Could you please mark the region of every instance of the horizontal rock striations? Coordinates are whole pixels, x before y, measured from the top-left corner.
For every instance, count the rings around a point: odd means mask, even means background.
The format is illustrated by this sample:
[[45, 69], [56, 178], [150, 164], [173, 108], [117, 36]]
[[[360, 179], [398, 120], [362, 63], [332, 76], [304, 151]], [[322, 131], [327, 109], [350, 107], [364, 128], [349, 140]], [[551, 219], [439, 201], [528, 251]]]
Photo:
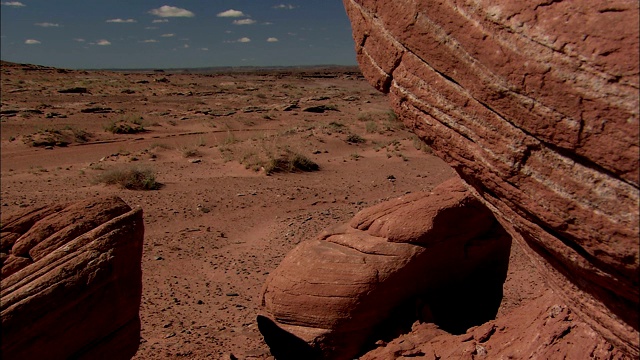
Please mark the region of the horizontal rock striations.
[[263, 289], [262, 300], [265, 314], [258, 317], [259, 328], [275, 357], [279, 359], [325, 358], [330, 359], [352, 359], [379, 338], [392, 338], [409, 329], [415, 319], [433, 322], [448, 332], [461, 333], [471, 326], [479, 325], [495, 317], [502, 298], [502, 286], [506, 276], [511, 239], [495, 219], [490, 211], [455, 178], [439, 186], [430, 193], [411, 194], [361, 211], [350, 223], [322, 234], [318, 239], [303, 242], [287, 255], [277, 269], [270, 274]]
[[9, 359], [63, 359], [67, 358], [102, 359], [129, 359], [136, 353], [139, 344], [140, 334], [139, 310], [142, 288], [141, 260], [144, 227], [141, 209], [133, 210], [118, 197], [103, 197], [67, 204], [39, 208], [3, 220], [1, 231], [2, 269], [0, 314], [2, 322], [2, 357]]
[[449, 163], [494, 212], [516, 240], [527, 244], [530, 254], [553, 288], [585, 322], [629, 355], [638, 356], [639, 258], [639, 192], [638, 188], [639, 126], [639, 69], [638, 2], [621, 0], [601, 1], [549, 1], [517, 2], [501, 0], [399, 0], [343, 0], [352, 24], [358, 60], [366, 77], [379, 90], [388, 94], [395, 110], [407, 125], [433, 148], [436, 154]]

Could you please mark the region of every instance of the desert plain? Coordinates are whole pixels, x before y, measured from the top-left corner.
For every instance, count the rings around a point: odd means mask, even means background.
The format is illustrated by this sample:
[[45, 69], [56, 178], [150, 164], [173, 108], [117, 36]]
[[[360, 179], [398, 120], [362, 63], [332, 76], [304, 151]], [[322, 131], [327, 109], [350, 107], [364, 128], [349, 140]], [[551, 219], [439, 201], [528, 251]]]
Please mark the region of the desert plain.
[[[264, 359], [272, 357], [258, 330], [255, 317], [260, 312], [260, 291], [267, 277], [296, 244], [315, 237], [322, 229], [346, 222], [361, 209], [415, 191], [429, 191], [456, 173], [431, 153], [429, 147], [404, 127], [391, 109], [386, 97], [371, 87], [355, 67], [117, 71], [79, 71], [3, 62], [1, 76], [1, 209], [3, 218], [32, 207], [115, 194], [132, 207], [140, 207], [144, 210], [143, 291], [140, 313], [142, 323], [141, 342], [135, 359], [221, 358]], [[514, 242], [499, 317], [545, 293], [545, 283]], [[105, 182], [112, 174], [133, 169], [144, 172], [155, 182], [152, 190], [136, 190]], [[318, 169], [290, 166], [292, 157], [306, 164], [317, 164]]]

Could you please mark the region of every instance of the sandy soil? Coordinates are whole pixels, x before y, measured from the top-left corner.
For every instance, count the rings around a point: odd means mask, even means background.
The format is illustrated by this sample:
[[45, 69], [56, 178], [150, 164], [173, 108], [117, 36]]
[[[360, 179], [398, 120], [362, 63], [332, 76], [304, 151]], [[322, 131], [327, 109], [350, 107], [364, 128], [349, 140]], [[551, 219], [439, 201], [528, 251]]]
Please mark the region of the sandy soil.
[[[326, 227], [345, 222], [360, 209], [409, 192], [429, 190], [455, 174], [451, 168], [430, 153], [428, 147], [403, 128], [390, 109], [385, 97], [371, 88], [355, 69], [316, 69], [231, 73], [139, 72], [135, 73], [70, 71], [31, 66], [2, 63], [1, 144], [1, 209], [4, 216], [27, 207], [106, 194], [117, 194], [130, 205], [145, 209], [145, 240], [143, 260], [142, 337], [137, 359], [196, 358], [270, 358], [269, 350], [263, 343], [255, 322], [261, 286], [269, 273], [298, 242], [313, 237]], [[500, 315], [541, 294], [544, 283], [515, 246]], [[151, 169], [164, 187], [154, 191], [135, 191], [102, 184], [96, 179], [114, 169], [133, 166]], [[321, 167], [317, 172], [275, 173], [267, 177], [259, 162], [286, 149], [310, 158]], [[145, 131], [133, 134], [115, 134], [107, 130], [119, 124], [144, 127]], [[304, 111], [309, 107], [325, 105], [323, 113]], [[86, 93], [70, 93], [59, 91], [86, 87]]]

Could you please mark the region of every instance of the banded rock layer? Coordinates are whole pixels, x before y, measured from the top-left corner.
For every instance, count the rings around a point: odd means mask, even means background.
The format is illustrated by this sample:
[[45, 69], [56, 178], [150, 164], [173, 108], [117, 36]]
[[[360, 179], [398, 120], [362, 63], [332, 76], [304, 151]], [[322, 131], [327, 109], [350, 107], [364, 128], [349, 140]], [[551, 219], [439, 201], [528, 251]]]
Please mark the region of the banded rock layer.
[[140, 336], [139, 309], [142, 291], [141, 259], [144, 228], [141, 208], [133, 210], [118, 197], [105, 197], [71, 203], [38, 208], [3, 220], [1, 231], [2, 270], [0, 315], [2, 323], [2, 356], [8, 359], [129, 359], [137, 352]]
[[638, 2], [621, 0], [597, 1], [548, 1], [516, 2], [504, 0], [343, 0], [351, 21], [358, 58], [362, 71], [375, 88], [388, 94], [394, 109], [407, 125], [433, 148], [436, 154], [448, 162], [490, 208], [513, 237], [527, 247], [529, 254], [556, 293], [586, 322], [608, 340], [631, 356], [638, 356], [639, 258], [639, 193], [638, 184], [639, 122], [639, 69]]
[[368, 208], [357, 214], [350, 223], [323, 233], [316, 239], [300, 243], [269, 276], [263, 288], [262, 298], [265, 314], [258, 317], [258, 326], [276, 359], [352, 359], [378, 339], [392, 337], [406, 330], [416, 318], [435, 323], [444, 329], [457, 333], [463, 332], [469, 327], [495, 318], [502, 296], [502, 286], [506, 276], [511, 239], [487, 208], [464, 187], [457, 177], [442, 184], [429, 193], [415, 193]]

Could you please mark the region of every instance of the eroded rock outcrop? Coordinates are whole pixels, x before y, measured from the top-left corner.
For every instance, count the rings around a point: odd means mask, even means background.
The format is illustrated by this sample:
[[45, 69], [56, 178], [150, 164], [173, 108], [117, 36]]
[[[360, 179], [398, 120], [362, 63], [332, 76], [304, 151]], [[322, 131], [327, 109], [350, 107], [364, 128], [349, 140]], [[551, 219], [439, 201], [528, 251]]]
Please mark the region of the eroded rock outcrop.
[[454, 333], [464, 332], [468, 327], [481, 324], [495, 317], [502, 298], [502, 285], [505, 280], [511, 239], [486, 207], [465, 188], [457, 177], [440, 185], [430, 193], [415, 193], [363, 210], [348, 224], [322, 234], [319, 238], [299, 244], [270, 275], [263, 289], [262, 300], [266, 315], [258, 317], [259, 328], [277, 359], [294, 359], [320, 357], [334, 359], [350, 359], [362, 352], [364, 345], [378, 339], [392, 337], [406, 330], [416, 318], [434, 322], [442, 328]]
[[502, 0], [399, 0], [343, 0], [352, 24], [359, 63], [364, 74], [377, 89], [386, 93], [401, 119], [433, 148], [436, 154], [449, 163], [496, 215], [505, 228], [522, 244], [554, 290], [581, 319], [627, 354], [636, 357], [639, 353], [638, 317], [639, 299], [639, 197], [638, 182], [639, 122], [639, 69], [638, 2], [621, 0], [601, 1], [549, 1], [517, 2]]
[[2, 357], [9, 359], [58, 359], [75, 358], [98, 359], [129, 359], [136, 353], [139, 344], [140, 332], [139, 310], [142, 288], [141, 260], [144, 229], [141, 209], [133, 210], [118, 197], [103, 197], [73, 203], [38, 208], [3, 220], [1, 231], [2, 270], [0, 311], [2, 323]]

